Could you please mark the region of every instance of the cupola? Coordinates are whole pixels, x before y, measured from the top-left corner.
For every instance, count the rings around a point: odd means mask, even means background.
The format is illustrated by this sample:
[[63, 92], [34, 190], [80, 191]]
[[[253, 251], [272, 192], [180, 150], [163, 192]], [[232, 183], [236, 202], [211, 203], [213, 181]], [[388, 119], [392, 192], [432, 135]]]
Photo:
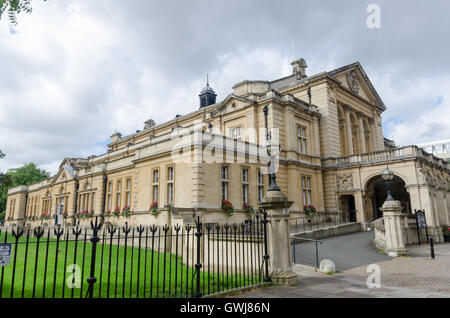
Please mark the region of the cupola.
[[206, 107], [212, 105], [216, 103], [216, 98], [217, 96], [214, 91], [209, 85], [209, 79], [207, 75], [207, 81], [206, 85], [202, 90], [199, 95], [200, 101], [200, 108]]

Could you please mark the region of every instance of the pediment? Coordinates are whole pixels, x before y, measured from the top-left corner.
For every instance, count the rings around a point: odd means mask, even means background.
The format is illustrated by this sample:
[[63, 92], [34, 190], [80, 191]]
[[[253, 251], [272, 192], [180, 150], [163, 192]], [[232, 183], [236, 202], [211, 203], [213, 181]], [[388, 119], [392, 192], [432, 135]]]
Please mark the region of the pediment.
[[380, 97], [359, 62], [357, 62], [350, 65], [334, 70], [329, 74], [341, 83], [343, 87], [344, 87], [354, 94], [366, 100], [371, 103], [376, 105], [383, 110], [387, 109], [386, 108]]
[[69, 181], [73, 180], [75, 177], [74, 172], [73, 174], [73, 169], [71, 166], [65, 165], [61, 167], [60, 168], [57, 174], [53, 177], [51, 182], [52, 184]]
[[211, 116], [221, 115], [243, 108], [253, 103], [253, 101], [233, 94], [229, 94], [223, 101], [218, 104], [216, 109], [212, 112]]

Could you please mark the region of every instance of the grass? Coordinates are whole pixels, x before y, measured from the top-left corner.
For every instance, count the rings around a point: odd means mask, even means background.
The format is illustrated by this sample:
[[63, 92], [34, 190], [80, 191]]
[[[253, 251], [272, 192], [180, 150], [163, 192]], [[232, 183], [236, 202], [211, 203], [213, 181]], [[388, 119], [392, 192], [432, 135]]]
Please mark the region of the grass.
[[[61, 240], [58, 244], [55, 239], [41, 238], [39, 245], [36, 238], [29, 237], [29, 244], [26, 244], [27, 237], [21, 237], [16, 248], [15, 238], [8, 235], [8, 243], [13, 243], [13, 251], [10, 265], [0, 268], [0, 279], [1, 297], [17, 297], [60, 298], [74, 297], [79, 298], [86, 297], [88, 289], [87, 279], [90, 275], [91, 263], [92, 245], [89, 241], [83, 242], [83, 234], [78, 242]], [[95, 273], [97, 280], [94, 286], [94, 297], [128, 298], [159, 297], [187, 297], [195, 293], [195, 280], [191, 256], [189, 258], [189, 266], [183, 263], [181, 257], [168, 253], [159, 253], [148, 249], [128, 246], [103, 244], [99, 241], [96, 252]], [[236, 273], [227, 275], [223, 273], [200, 271], [200, 286], [202, 294], [211, 294], [256, 283], [260, 278]], [[76, 281], [79, 285], [72, 289], [73, 264], [76, 264]], [[5, 234], [1, 234], [0, 242], [5, 242]]]

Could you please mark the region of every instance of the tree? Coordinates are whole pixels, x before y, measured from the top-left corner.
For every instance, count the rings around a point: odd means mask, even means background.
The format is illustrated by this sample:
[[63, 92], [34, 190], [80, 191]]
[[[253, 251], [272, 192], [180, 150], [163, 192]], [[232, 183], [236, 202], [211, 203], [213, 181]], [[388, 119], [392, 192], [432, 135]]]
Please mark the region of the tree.
[[34, 163], [29, 163], [19, 168], [13, 169], [9, 169], [7, 173], [11, 180], [12, 188], [20, 185], [27, 185], [34, 184], [50, 177], [50, 173], [42, 169], [37, 168]]
[[[0, 20], [3, 14], [3, 13], [7, 12], [8, 18], [9, 16], [10, 23], [14, 25], [17, 25], [17, 15], [23, 12], [29, 13], [29, 15], [32, 11], [31, 2], [31, 0], [0, 0]], [[48, 0], [44, 0], [42, 1], [46, 1]]]
[[13, 169], [9, 169], [6, 174], [0, 173], [0, 212], [4, 212], [6, 208], [7, 193], [10, 188], [15, 187], [21, 185], [28, 185], [37, 183], [49, 177], [50, 173], [42, 169], [37, 168], [34, 163], [29, 163], [19, 168]]

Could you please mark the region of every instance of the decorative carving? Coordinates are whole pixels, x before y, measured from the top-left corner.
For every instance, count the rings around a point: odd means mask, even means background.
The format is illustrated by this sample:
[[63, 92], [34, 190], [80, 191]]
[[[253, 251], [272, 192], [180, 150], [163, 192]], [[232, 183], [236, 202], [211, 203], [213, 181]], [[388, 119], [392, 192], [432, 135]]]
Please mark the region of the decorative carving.
[[346, 74], [347, 83], [350, 89], [353, 93], [358, 94], [360, 89], [359, 84], [357, 79], [357, 75], [355, 71], [354, 70]]
[[296, 75], [297, 80], [299, 80], [307, 77], [306, 74], [306, 68], [308, 67], [305, 60], [302, 58], [299, 59], [294, 61], [290, 64], [293, 66], [293, 74]]
[[419, 167], [418, 170], [419, 180], [419, 184], [424, 185], [428, 185], [431, 181], [431, 177], [429, 173], [425, 168], [421, 167]]
[[353, 175], [351, 174], [339, 174], [341, 175], [337, 175], [337, 190], [340, 191], [345, 191], [352, 190], [353, 188]]

